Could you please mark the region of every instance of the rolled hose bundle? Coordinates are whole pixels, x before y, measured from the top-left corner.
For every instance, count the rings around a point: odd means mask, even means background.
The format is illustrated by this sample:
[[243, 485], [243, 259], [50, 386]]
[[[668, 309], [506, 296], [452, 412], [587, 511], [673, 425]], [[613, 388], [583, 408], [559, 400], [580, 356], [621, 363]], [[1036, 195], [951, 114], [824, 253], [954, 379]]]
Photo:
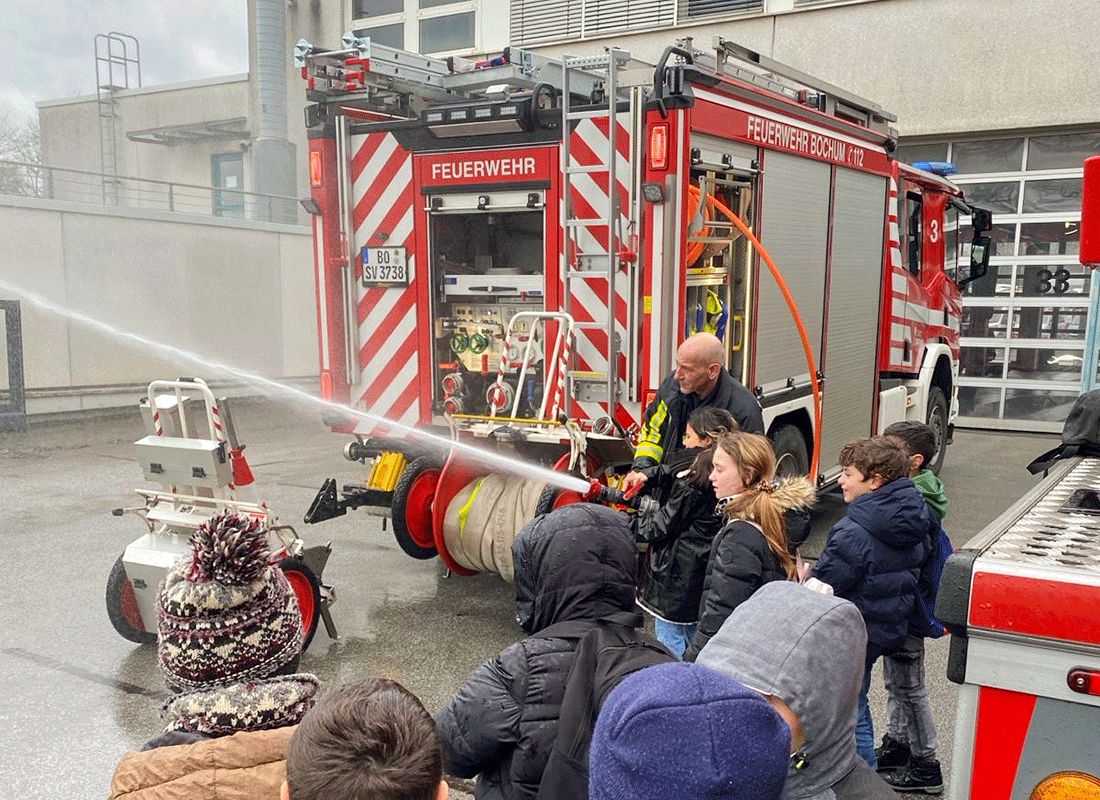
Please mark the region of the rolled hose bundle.
[[456, 495], [447, 508], [444, 521], [444, 540], [451, 557], [462, 567], [481, 572], [496, 572], [511, 584], [514, 575], [511, 548], [515, 536], [526, 523], [533, 519], [546, 482], [495, 473], [471, 482]]

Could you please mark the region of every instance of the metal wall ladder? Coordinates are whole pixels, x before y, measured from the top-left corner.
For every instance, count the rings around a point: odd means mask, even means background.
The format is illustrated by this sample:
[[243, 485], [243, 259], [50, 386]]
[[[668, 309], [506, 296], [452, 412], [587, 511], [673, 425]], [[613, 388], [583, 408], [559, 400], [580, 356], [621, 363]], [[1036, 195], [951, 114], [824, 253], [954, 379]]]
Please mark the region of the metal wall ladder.
[[[619, 360], [623, 345], [616, 326], [617, 280], [623, 280], [620, 248], [624, 245], [618, 187], [616, 140], [620, 114], [630, 118], [630, 111], [619, 109], [619, 72], [629, 60], [629, 52], [611, 49], [601, 56], [565, 57], [562, 63], [562, 130], [561, 165], [565, 236], [561, 272], [564, 284], [564, 310], [575, 320], [579, 318], [573, 291], [577, 285], [606, 281], [608, 302], [604, 308], [584, 308], [592, 322], [574, 322], [578, 332], [594, 329], [605, 331], [608, 343], [606, 372], [569, 371], [570, 387], [575, 397], [607, 403], [608, 413], [612, 415], [620, 394]], [[589, 166], [575, 163], [571, 148], [571, 131], [581, 120], [593, 118], [593, 105], [577, 106], [574, 94], [584, 96], [573, 87], [590, 84], [594, 75], [601, 79], [606, 108], [602, 110], [607, 120], [607, 147], [602, 163]], [[574, 183], [580, 174], [604, 179], [608, 188], [606, 204], [593, 210], [592, 216], [585, 209], [580, 213], [574, 202]], [[607, 243], [607, 250], [593, 250], [592, 243], [600, 241], [601, 235]], [[589, 243], [587, 249], [582, 249], [581, 237]]]
[[[97, 103], [100, 126], [102, 188], [104, 205], [117, 205], [119, 201], [118, 191], [119, 185], [117, 155], [117, 123], [118, 117], [115, 94], [118, 90], [141, 87], [140, 66], [140, 51], [137, 39], [129, 34], [111, 32], [96, 35], [94, 41], [97, 78]], [[136, 80], [135, 87], [130, 84], [131, 72]]]

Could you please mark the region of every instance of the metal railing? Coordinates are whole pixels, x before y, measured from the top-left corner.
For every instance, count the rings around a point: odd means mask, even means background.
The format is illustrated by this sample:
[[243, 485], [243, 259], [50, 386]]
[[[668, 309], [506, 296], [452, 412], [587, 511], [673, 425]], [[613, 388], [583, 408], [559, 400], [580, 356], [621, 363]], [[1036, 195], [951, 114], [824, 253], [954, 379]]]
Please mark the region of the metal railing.
[[[62, 201], [145, 209], [178, 213], [305, 225], [306, 220], [297, 198], [153, 179], [106, 175], [101, 173], [19, 161], [0, 160], [0, 194], [21, 196]], [[115, 191], [104, 193], [104, 184], [110, 181]]]

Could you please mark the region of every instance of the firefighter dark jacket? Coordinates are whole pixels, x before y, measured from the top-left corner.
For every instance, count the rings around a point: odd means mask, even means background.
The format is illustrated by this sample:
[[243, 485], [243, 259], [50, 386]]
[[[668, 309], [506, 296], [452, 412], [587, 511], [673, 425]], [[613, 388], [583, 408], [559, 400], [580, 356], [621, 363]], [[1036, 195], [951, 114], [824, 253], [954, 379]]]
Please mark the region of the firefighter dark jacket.
[[695, 409], [704, 406], [713, 406], [728, 410], [744, 432], [765, 434], [761, 407], [755, 397], [724, 368], [720, 371], [718, 385], [709, 397], [702, 399], [695, 395], [682, 394], [674, 372], [662, 382], [657, 397], [645, 411], [632, 469], [641, 470], [664, 462], [671, 453], [682, 448], [682, 441], [688, 418]]
[[518, 534], [513, 545], [518, 623], [529, 636], [479, 666], [435, 720], [442, 741], [446, 773], [463, 778], [477, 777], [476, 798], [534, 798], [558, 732], [558, 719], [568, 676], [579, 640], [603, 617], [633, 608], [637, 573], [637, 548], [625, 515], [601, 506], [581, 502], [536, 518]]

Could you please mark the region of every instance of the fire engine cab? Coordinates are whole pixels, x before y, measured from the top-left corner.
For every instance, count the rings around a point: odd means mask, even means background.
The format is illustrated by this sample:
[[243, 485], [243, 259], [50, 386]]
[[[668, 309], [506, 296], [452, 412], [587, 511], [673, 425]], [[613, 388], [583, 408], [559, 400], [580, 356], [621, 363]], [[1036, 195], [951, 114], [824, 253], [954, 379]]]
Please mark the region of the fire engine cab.
[[[356, 435], [344, 453], [372, 466], [363, 486], [324, 486], [306, 519], [317, 522], [358, 506], [392, 517], [397, 541], [414, 557], [439, 556], [459, 572], [495, 568], [492, 558], [457, 563], [447, 545], [458, 504], [474, 502], [460, 487], [484, 481], [493, 467], [456, 464], [402, 431], [432, 429], [606, 482], [629, 467], [643, 413], [673, 366], [678, 343], [695, 331], [711, 331], [725, 343], [728, 370], [758, 398], [783, 470], [831, 483], [840, 472], [833, 459], [846, 440], [874, 434], [898, 419], [926, 420], [936, 430], [941, 464], [955, 415], [961, 285], [985, 272], [990, 216], [972, 208], [935, 165], [909, 166], [895, 160], [895, 118], [877, 105], [721, 38], [705, 53], [682, 41], [667, 48], [656, 66], [639, 63], [622, 50], [558, 61], [515, 47], [486, 62], [443, 60], [389, 48], [348, 34], [342, 50], [325, 51], [300, 41], [295, 55], [306, 82], [322, 396], [359, 412], [329, 418], [333, 429]], [[521, 518], [547, 502], [535, 486], [505, 496]], [[961, 241], [960, 216], [975, 221], [973, 242]]]

